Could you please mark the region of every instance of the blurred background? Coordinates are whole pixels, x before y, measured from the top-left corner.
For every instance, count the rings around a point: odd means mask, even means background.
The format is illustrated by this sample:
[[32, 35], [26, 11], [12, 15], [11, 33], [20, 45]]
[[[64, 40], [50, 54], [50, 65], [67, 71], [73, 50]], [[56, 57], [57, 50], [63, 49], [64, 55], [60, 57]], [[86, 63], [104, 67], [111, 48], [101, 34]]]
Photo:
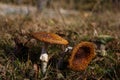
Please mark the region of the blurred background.
[[107, 9], [111, 10], [112, 9], [118, 9], [119, 11], [120, 5], [120, 1], [118, 0], [0, 0], [0, 2], [14, 4], [18, 4], [16, 5], [20, 4], [19, 5], [25, 4], [26, 5], [32, 5], [33, 6], [40, 5], [42, 1], [43, 5], [47, 4], [47, 6], [53, 5], [53, 4], [57, 6], [61, 7], [65, 9], [73, 9], [80, 10], [78, 9], [82, 10], [80, 9], [85, 10], [92, 10], [95, 4], [97, 3], [97, 6], [95, 7], [99, 7], [96, 9], [102, 10]]

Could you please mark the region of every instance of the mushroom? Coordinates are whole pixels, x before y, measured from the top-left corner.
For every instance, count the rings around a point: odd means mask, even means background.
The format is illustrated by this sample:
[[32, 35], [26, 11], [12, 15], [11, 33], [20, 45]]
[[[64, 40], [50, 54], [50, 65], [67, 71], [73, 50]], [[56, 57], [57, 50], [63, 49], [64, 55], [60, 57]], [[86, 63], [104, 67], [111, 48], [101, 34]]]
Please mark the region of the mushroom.
[[44, 42], [42, 46], [42, 51], [41, 52], [40, 59], [42, 62], [42, 69], [43, 75], [46, 71], [48, 61], [48, 57], [47, 50], [46, 50], [49, 42], [51, 44], [56, 44], [67, 45], [68, 43], [69, 42], [58, 35], [53, 33], [42, 32], [38, 32], [36, 33], [32, 33], [32, 36], [36, 39], [41, 41]]
[[86, 68], [90, 62], [95, 56], [95, 47], [93, 43], [89, 42], [82, 42], [80, 43], [73, 48], [72, 53], [69, 59], [69, 68], [73, 70], [77, 70], [78, 71], [86, 69]]

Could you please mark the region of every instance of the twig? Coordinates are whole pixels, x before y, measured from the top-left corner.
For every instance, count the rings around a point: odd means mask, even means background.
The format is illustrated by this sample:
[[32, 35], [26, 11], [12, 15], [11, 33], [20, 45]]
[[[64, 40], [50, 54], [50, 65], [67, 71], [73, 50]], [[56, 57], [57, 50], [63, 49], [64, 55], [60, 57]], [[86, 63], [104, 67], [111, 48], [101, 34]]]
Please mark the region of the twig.
[[116, 80], [120, 80], [119, 79], [115, 70], [113, 70], [116, 78]]

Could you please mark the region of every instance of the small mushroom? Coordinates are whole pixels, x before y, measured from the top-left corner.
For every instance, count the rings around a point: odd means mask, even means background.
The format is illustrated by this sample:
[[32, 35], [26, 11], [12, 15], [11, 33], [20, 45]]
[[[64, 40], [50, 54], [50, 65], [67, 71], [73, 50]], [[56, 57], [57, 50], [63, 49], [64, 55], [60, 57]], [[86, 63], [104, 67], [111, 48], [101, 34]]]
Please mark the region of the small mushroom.
[[46, 71], [48, 61], [48, 57], [47, 50], [46, 50], [49, 42], [51, 44], [56, 44], [67, 45], [68, 43], [69, 42], [58, 35], [53, 33], [42, 32], [38, 32], [36, 33], [32, 33], [32, 36], [36, 39], [41, 41], [44, 42], [42, 47], [41, 56], [40, 54], [40, 59], [42, 62], [42, 69], [43, 75]]
[[73, 48], [72, 53], [69, 60], [69, 68], [73, 70], [77, 70], [78, 71], [86, 69], [86, 68], [90, 62], [95, 56], [95, 47], [93, 43], [89, 42], [82, 42], [80, 43]]

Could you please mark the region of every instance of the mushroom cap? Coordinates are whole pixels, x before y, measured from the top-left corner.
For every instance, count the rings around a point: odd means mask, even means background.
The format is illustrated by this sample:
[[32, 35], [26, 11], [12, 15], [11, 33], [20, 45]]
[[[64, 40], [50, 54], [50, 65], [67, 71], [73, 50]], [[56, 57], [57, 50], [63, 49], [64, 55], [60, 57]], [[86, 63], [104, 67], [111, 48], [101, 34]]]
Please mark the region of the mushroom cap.
[[37, 33], [32, 33], [32, 35], [35, 39], [45, 42], [53, 44], [60, 44], [67, 45], [68, 43], [69, 42], [58, 35], [53, 33], [41, 32], [35, 32]]
[[74, 47], [71, 55], [69, 61], [69, 68], [73, 70], [80, 71], [81, 70], [85, 70], [90, 62], [95, 56], [95, 45], [93, 43], [89, 42], [82, 42], [80, 43]]

